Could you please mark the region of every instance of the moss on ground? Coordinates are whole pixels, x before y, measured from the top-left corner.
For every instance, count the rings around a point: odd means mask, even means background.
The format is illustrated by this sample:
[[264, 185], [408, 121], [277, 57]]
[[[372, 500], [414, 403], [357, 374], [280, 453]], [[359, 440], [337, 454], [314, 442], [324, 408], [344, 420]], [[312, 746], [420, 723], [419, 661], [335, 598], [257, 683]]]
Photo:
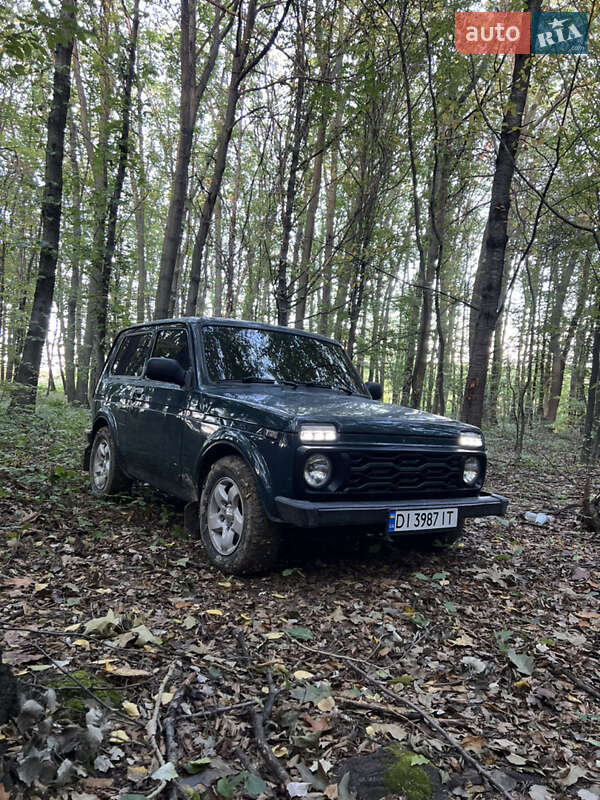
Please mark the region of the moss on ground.
[[402, 748], [393, 746], [387, 749], [392, 758], [384, 774], [384, 782], [387, 789], [394, 794], [406, 795], [407, 800], [430, 800], [432, 796], [432, 790], [429, 776], [422, 765], [428, 763], [426, 759]]

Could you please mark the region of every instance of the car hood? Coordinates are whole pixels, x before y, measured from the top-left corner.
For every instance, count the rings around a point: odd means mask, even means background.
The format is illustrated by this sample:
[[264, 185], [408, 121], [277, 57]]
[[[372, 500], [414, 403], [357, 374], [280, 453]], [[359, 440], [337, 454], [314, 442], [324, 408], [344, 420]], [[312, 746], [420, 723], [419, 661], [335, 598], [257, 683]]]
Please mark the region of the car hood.
[[312, 388], [308, 389], [273, 386], [256, 386], [242, 387], [236, 386], [235, 390], [221, 386], [210, 392], [207, 412], [221, 416], [240, 419], [284, 430], [295, 431], [302, 422], [335, 423], [341, 435], [376, 435], [381, 439], [409, 436], [455, 438], [459, 432], [467, 430], [478, 431], [475, 427], [430, 413], [392, 404], [385, 404], [364, 396], [352, 395]]

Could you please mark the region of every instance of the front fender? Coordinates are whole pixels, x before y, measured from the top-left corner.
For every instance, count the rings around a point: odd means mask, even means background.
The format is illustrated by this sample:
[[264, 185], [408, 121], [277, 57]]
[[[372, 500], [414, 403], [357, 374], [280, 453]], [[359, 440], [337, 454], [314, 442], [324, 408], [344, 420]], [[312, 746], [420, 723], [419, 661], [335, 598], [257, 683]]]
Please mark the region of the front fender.
[[253, 470], [257, 477], [257, 488], [267, 515], [271, 519], [276, 521], [280, 520], [274, 498], [275, 494], [269, 469], [265, 459], [250, 436], [238, 430], [232, 429], [219, 429], [207, 438], [199, 454], [195, 468], [196, 482], [200, 492], [205, 478], [211, 465], [221, 457], [219, 450], [225, 456], [232, 451], [236, 452]]

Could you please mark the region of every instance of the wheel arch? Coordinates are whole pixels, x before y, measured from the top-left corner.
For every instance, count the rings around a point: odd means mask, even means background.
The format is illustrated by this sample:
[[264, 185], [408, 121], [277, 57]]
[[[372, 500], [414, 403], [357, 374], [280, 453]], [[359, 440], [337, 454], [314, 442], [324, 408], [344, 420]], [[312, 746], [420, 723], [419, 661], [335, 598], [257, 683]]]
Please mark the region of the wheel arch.
[[274, 521], [279, 521], [271, 484], [270, 474], [265, 460], [249, 440], [240, 435], [235, 436], [231, 434], [211, 442], [207, 442], [200, 455], [196, 470], [196, 484], [199, 500], [203, 485], [212, 466], [223, 457], [230, 456], [239, 456], [255, 474], [258, 492], [267, 516]]

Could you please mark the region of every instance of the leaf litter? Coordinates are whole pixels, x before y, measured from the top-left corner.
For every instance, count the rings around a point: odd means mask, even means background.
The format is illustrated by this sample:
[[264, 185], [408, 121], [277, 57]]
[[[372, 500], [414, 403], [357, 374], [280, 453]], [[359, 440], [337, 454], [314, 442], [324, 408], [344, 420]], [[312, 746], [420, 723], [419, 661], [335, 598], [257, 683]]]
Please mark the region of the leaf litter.
[[[450, 551], [430, 554], [372, 541], [371, 552], [306, 539], [287, 550], [279, 570], [262, 577], [225, 579], [204, 561], [199, 546], [182, 532], [182, 506], [142, 486], [117, 501], [98, 501], [87, 492], [85, 476], [77, 471], [83, 417], [68, 409], [57, 409], [59, 421], [43, 416], [34, 448], [16, 422], [1, 421], [3, 440], [17, 442], [0, 469], [6, 491], [0, 499], [0, 534], [5, 545], [0, 592], [3, 605], [2, 655], [31, 694], [19, 721], [0, 727], [5, 782], [11, 781], [11, 797], [27, 797], [26, 781], [54, 787], [51, 796], [146, 797], [164, 782], [212, 797], [350, 796], [348, 785], [335, 785], [334, 767], [343, 760], [399, 740], [439, 767], [454, 797], [495, 797], [457, 751], [402, 706], [403, 696], [422, 707], [517, 798], [591, 798], [600, 796], [600, 578], [600, 540], [581, 529], [575, 515], [558, 515], [541, 530], [522, 522], [522, 512], [532, 507], [548, 511], [577, 500], [582, 477], [568, 444], [551, 461], [542, 457], [547, 441], [519, 464], [509, 463], [510, 451], [491, 436], [490, 486], [512, 498], [507, 520], [473, 520], [464, 541]], [[268, 747], [291, 779], [285, 789], [275, 777], [257, 743], [251, 715], [267, 703], [275, 689], [272, 711], [264, 730]], [[395, 708], [352, 669], [353, 662], [394, 691], [398, 698]], [[144, 730], [156, 711], [158, 754]], [[250, 659], [246, 663], [238, 647], [242, 633]], [[50, 482], [47, 475], [58, 462], [65, 468]], [[162, 680], [173, 664], [172, 676], [159, 697]], [[175, 744], [168, 745], [168, 730], [175, 731]]]

